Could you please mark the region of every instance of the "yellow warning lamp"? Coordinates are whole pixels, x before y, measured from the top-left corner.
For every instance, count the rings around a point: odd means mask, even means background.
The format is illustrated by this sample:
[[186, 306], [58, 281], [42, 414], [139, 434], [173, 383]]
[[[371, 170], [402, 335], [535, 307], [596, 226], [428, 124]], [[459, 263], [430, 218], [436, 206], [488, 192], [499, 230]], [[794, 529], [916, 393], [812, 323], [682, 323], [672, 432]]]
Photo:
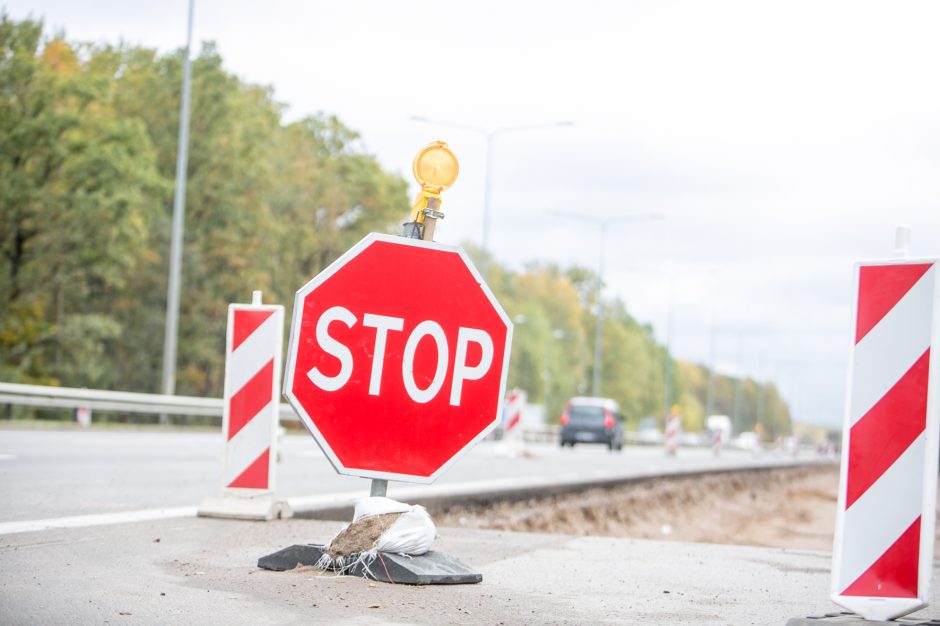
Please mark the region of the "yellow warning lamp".
[[[454, 153], [444, 141], [435, 141], [422, 148], [416, 156], [413, 163], [413, 175], [422, 188], [413, 205], [413, 220], [423, 224], [426, 213], [433, 212], [432, 218], [443, 218], [443, 213], [439, 211], [441, 192], [453, 185], [457, 178], [459, 171], [459, 163]], [[429, 204], [430, 199], [436, 200]]]

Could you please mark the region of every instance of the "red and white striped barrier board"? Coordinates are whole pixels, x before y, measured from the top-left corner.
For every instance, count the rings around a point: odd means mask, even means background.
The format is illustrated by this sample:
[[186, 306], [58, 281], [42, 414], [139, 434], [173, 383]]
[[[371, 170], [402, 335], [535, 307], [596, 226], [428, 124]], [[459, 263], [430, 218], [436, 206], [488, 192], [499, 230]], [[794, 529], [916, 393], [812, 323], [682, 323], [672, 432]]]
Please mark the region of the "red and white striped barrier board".
[[891, 620], [927, 606], [934, 545], [935, 508], [938, 461], [938, 359], [937, 338], [940, 333], [936, 260], [905, 260], [857, 264], [855, 275], [855, 324], [851, 354], [843, 439], [842, 463], [833, 557], [832, 600], [869, 620]]
[[228, 311], [228, 321], [224, 394], [223, 429], [226, 439], [222, 485], [224, 491], [252, 494], [274, 491], [284, 308], [279, 305], [245, 304], [230, 304]]
[[505, 406], [504, 431], [509, 434], [520, 423], [523, 408], [526, 402], [526, 395], [525, 391], [518, 389], [512, 389], [506, 400]]
[[668, 416], [664, 436], [664, 442], [666, 454], [673, 456], [677, 454], [679, 442], [680, 426], [679, 416], [674, 413]]

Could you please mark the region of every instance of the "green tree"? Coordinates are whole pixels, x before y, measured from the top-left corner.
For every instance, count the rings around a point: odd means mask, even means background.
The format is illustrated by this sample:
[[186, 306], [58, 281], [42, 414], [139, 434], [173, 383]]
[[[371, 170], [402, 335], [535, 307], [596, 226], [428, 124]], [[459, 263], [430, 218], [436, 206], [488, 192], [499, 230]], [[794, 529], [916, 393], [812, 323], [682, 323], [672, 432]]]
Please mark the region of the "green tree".
[[[221, 394], [226, 304], [247, 301], [252, 290], [263, 290], [266, 302], [292, 303], [292, 293], [370, 230], [389, 231], [407, 209], [406, 184], [400, 177], [389, 175], [358, 146], [357, 135], [334, 118], [312, 117], [286, 126], [281, 123], [281, 105], [275, 102], [269, 89], [245, 84], [226, 70], [215, 48], [207, 44], [193, 62], [192, 111], [184, 244], [177, 387], [180, 393], [215, 395]], [[157, 57], [152, 51], [105, 49], [120, 76], [116, 87], [123, 114], [143, 119], [158, 153], [160, 172], [166, 181], [174, 180], [182, 53]], [[125, 356], [138, 362], [123, 385], [134, 389], [158, 383], [163, 336], [152, 329], [162, 328], [172, 205], [170, 193], [161, 198], [164, 210], [150, 225], [146, 264], [135, 278], [142, 287], [141, 301], [127, 312], [146, 311], [146, 316], [134, 318], [132, 340], [123, 345]]]
[[108, 386], [114, 382], [106, 360], [107, 346], [121, 335], [122, 328], [109, 307], [109, 299], [126, 287], [126, 276], [136, 265], [134, 251], [145, 238], [147, 214], [154, 207], [148, 196], [159, 186], [151, 146], [141, 123], [115, 116], [108, 87], [109, 76], [81, 63], [75, 49], [62, 39], [43, 40], [41, 24], [30, 20], [15, 23], [4, 14], [0, 20], [0, 160], [0, 299], [2, 372], [5, 379], [51, 383], [66, 380], [75, 385]]

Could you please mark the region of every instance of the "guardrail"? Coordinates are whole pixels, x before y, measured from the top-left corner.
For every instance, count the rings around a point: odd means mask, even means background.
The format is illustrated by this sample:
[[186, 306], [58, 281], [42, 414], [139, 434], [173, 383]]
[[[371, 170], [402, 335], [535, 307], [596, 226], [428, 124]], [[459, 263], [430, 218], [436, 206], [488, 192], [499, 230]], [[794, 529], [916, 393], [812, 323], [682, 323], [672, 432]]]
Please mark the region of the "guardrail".
[[553, 443], [558, 441], [560, 426], [553, 424], [525, 424], [520, 426], [523, 440], [527, 442], [538, 443]]
[[[0, 383], [0, 404], [53, 408], [71, 409], [88, 408], [94, 411], [126, 413], [222, 417], [223, 403], [222, 398], [205, 398], [199, 397], [83, 389], [9, 383]], [[281, 421], [295, 422], [299, 420], [293, 409], [287, 403], [280, 403], [279, 416]]]

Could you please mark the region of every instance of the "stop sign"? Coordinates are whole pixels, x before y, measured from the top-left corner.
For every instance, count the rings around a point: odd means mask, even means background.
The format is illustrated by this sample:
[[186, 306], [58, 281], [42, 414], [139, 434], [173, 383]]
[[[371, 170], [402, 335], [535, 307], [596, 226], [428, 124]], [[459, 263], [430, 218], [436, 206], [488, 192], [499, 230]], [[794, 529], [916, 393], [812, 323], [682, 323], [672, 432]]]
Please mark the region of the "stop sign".
[[339, 473], [374, 478], [429, 483], [456, 458], [484, 436], [498, 423], [508, 367], [512, 324], [462, 249], [430, 242], [371, 233], [296, 293], [284, 387], [285, 396]]

